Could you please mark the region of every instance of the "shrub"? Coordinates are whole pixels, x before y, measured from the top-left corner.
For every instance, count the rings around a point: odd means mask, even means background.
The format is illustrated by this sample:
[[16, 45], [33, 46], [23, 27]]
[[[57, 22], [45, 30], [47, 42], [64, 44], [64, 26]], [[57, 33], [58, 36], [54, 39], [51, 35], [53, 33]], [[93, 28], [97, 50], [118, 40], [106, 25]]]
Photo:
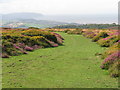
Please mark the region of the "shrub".
[[47, 40], [47, 39], [42, 36], [35, 36], [31, 37], [31, 42], [30, 40], [31, 43], [27, 45], [32, 46], [37, 45], [45, 47], [50, 47], [50, 45]]
[[55, 41], [56, 44], [62, 45], [64, 38], [60, 35], [56, 33], [53, 33], [55, 36], [57, 40], [57, 44]]
[[27, 54], [26, 50], [27, 51], [33, 51], [35, 49], [47, 47], [51, 47], [53, 46], [55, 47], [59, 45], [57, 44], [62, 44], [63, 42], [63, 37], [56, 33], [46, 31], [36, 28], [32, 28], [34, 27], [27, 29], [9, 29], [3, 30], [2, 35], [2, 53], [5, 53], [3, 54], [4, 56], [2, 57], [9, 57], [6, 55], [15, 56], [21, 54]]
[[53, 42], [48, 40], [48, 41], [52, 47], [57, 47], [59, 45]]
[[57, 43], [57, 39], [54, 34], [51, 33], [51, 32], [39, 30], [26, 30], [28, 31], [24, 31], [23, 30], [22, 35], [31, 36], [42, 36], [49, 40], [53, 41]]
[[2, 53], [2, 58], [9, 58], [9, 55], [5, 53]]
[[23, 43], [19, 43], [17, 44], [20, 48], [24, 48], [25, 46], [25, 44]]
[[6, 40], [5, 39], [2, 43], [2, 53], [6, 53], [8, 55], [13, 55], [12, 51], [13, 52], [16, 51], [16, 48], [14, 48], [13, 43], [9, 42]]
[[112, 45], [117, 42], [118, 42], [118, 36], [111, 36], [98, 40], [98, 42], [97, 42], [100, 46], [104, 47], [108, 47]]
[[102, 38], [105, 38], [109, 36], [106, 32], [100, 32], [100, 33], [96, 35], [96, 36], [92, 38], [92, 41], [95, 42]]
[[110, 76], [115, 77], [119, 77], [120, 75], [120, 71], [119, 73], [120, 67], [120, 60], [119, 60], [115, 62], [110, 66], [109, 70]]
[[8, 54], [12, 56], [17, 56], [24, 53], [22, 53], [22, 52], [18, 50], [11, 51], [11, 54]]
[[53, 34], [57, 37], [61, 38], [63, 40], [65, 39], [60, 35], [56, 33], [52, 32], [51, 33]]
[[104, 38], [106, 39], [101, 39], [96, 42], [102, 47], [109, 47], [110, 45], [111, 40]]
[[34, 27], [30, 27], [27, 29], [38, 29], [40, 28]]
[[28, 46], [25, 46], [24, 50], [29, 51], [33, 51], [33, 48]]
[[117, 36], [113, 36], [111, 40], [111, 45], [119, 41], [119, 39], [120, 39], [118, 35]]
[[35, 50], [36, 49], [43, 48], [43, 46], [35, 45], [31, 47]]
[[83, 36], [87, 37], [88, 38], [92, 38], [96, 36], [97, 35], [93, 32], [88, 30], [89, 31], [85, 31], [83, 34]]
[[110, 65], [114, 63], [114, 62], [119, 60], [120, 58], [120, 51], [116, 51], [118, 52], [115, 52], [110, 55], [106, 58], [105, 59], [102, 64], [101, 67], [103, 69], [109, 69]]
[[120, 44], [119, 46], [118, 42], [114, 44], [108, 48], [107, 49], [102, 55], [102, 57], [103, 59], [107, 57], [107, 56], [112, 54], [113, 53], [118, 51], [119, 49], [120, 51]]
[[83, 29], [75, 29], [77, 30], [71, 30], [66, 32], [69, 34], [80, 34], [81, 35], [83, 31], [81, 30]]
[[[11, 48], [13, 46], [12, 42], [10, 42], [6, 40], [3, 39], [2, 42], [2, 47], [4, 47]], [[4, 49], [6, 48], [2, 48]]]
[[62, 31], [66, 33], [67, 33], [71, 30], [68, 29], [66, 30]]

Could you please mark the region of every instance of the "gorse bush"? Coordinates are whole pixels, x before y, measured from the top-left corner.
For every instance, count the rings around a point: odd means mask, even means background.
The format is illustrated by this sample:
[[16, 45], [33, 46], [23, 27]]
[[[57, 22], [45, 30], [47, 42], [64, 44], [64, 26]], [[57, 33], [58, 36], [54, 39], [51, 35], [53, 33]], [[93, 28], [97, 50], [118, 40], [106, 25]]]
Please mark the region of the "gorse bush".
[[58, 34], [52, 32], [46, 31], [36, 28], [30, 28], [28, 29], [6, 29], [4, 30], [3, 28], [2, 37], [2, 53], [3, 53], [2, 57], [3, 57], [16, 56], [22, 54], [27, 54], [27, 51], [32, 51], [36, 49], [50, 47], [57, 47], [57, 46], [62, 44], [63, 42], [63, 37]]
[[100, 33], [96, 35], [96, 36], [92, 38], [92, 41], [95, 42], [102, 38], [105, 38], [109, 36], [107, 33], [108, 32], [100, 32]]
[[118, 36], [108, 36], [110, 37], [103, 38], [97, 41], [99, 42], [97, 42], [100, 46], [104, 47], [108, 47], [113, 45], [114, 43], [118, 42], [119, 38], [118, 40]]
[[110, 67], [109, 70], [110, 76], [115, 77], [119, 77], [120, 75], [120, 71], [119, 73], [120, 67], [120, 58], [119, 60], [114, 62]]
[[83, 36], [87, 37], [88, 38], [92, 38], [96, 36], [96, 35], [93, 31], [87, 30], [89, 31], [85, 31], [83, 34]]
[[103, 59], [115, 52], [120, 50], [120, 44], [119, 46], [118, 42], [117, 42], [108, 48], [106, 50], [102, 55], [102, 57]]
[[77, 29], [75, 30], [68, 30], [67, 33], [70, 34], [80, 34], [81, 35], [83, 31], [81, 30], [83, 29]]
[[111, 40], [107, 39], [109, 40], [100, 39], [100, 41], [99, 39], [97, 43], [102, 47], [109, 47], [111, 44]]
[[55, 35], [47, 31], [33, 30], [26, 30], [28, 31], [24, 31], [23, 30], [22, 35], [31, 36], [42, 36], [49, 40], [53, 41], [57, 43], [57, 39], [56, 39]]

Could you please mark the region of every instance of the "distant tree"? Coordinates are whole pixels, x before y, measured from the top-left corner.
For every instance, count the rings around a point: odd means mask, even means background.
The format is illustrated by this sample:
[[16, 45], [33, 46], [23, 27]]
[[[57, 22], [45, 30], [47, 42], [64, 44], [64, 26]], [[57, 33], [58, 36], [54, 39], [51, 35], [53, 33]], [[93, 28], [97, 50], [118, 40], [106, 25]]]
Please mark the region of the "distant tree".
[[34, 27], [30, 27], [27, 29], [38, 29], [40, 28]]
[[69, 24], [67, 25], [61, 25], [53, 27], [54, 28], [62, 29], [65, 28], [74, 28], [85, 29], [89, 29], [87, 28], [92, 29], [108, 29], [114, 27], [114, 28], [118, 27], [118, 25], [114, 23], [112, 24], [90, 24], [76, 25]]

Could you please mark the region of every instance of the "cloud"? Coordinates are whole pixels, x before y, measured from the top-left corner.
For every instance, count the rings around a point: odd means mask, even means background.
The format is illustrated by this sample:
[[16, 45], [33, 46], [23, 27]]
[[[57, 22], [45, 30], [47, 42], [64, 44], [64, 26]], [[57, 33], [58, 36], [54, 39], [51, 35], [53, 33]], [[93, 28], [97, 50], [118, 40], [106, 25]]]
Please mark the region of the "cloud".
[[117, 7], [118, 9], [117, 5], [119, 0], [0, 0], [0, 1], [4, 1], [4, 3], [0, 4], [0, 10], [1, 8], [0, 12], [4, 13], [21, 12], [34, 12], [46, 14], [88, 14], [103, 13], [101, 14], [108, 13], [117, 13]]
[[14, 0], [0, 0], [0, 3], [5, 3], [13, 1]]

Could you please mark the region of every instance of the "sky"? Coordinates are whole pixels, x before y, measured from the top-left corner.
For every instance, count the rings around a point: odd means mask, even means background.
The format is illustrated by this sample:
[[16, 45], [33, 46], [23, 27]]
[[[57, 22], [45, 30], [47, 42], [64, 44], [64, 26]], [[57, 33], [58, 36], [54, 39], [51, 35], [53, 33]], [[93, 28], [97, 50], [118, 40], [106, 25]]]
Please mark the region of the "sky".
[[0, 13], [2, 14], [13, 13], [22, 12], [26, 12], [41, 13], [47, 15], [62, 15], [67, 14], [65, 15], [71, 14], [78, 15], [82, 15], [99, 14], [117, 14], [118, 12], [118, 1], [120, 0], [0, 0]]

